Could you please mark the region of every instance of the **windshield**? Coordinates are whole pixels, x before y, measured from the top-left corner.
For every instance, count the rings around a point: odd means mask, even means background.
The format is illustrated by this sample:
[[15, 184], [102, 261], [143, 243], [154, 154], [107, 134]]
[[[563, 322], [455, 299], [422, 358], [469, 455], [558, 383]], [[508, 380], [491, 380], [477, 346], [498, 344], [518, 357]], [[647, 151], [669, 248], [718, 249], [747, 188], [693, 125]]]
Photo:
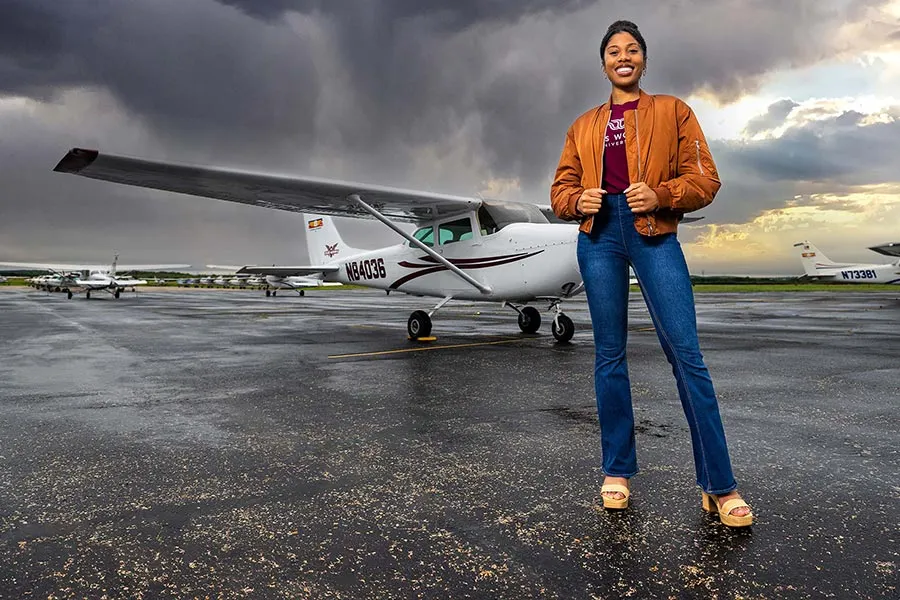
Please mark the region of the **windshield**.
[[494, 233], [513, 223], [550, 223], [537, 206], [529, 203], [493, 201], [484, 201], [478, 212], [478, 215], [482, 230], [489, 234]]

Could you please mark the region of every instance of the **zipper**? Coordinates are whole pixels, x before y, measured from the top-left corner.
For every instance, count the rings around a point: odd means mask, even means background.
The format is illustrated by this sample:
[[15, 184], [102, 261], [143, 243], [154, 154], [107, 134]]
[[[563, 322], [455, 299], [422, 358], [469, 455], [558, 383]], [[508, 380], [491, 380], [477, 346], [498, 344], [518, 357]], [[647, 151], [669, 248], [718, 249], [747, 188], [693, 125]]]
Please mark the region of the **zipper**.
[[[634, 113], [635, 119], [635, 124], [637, 147], [637, 156], [638, 178], [639, 181], [643, 181], [642, 170], [642, 163], [640, 155], [640, 135], [638, 115], [638, 109], [635, 109]], [[647, 214], [648, 229], [651, 236], [655, 235], [654, 228], [654, 224], [655, 218], [651, 215]]]
[[697, 162], [700, 174], [705, 175], [702, 165], [701, 161], [700, 144], [699, 140], [695, 140], [696, 151], [697, 157]]
[[[602, 130], [600, 159], [598, 168], [596, 151], [593, 154], [595, 171], [597, 174], [597, 183], [598, 187], [602, 186], [602, 175], [603, 159], [605, 151], [605, 142], [608, 126], [611, 119], [611, 105], [606, 124]], [[592, 217], [591, 222], [590, 233], [592, 233], [596, 219]], [[599, 117], [599, 110], [596, 118], [595, 118], [594, 123], [596, 124]]]

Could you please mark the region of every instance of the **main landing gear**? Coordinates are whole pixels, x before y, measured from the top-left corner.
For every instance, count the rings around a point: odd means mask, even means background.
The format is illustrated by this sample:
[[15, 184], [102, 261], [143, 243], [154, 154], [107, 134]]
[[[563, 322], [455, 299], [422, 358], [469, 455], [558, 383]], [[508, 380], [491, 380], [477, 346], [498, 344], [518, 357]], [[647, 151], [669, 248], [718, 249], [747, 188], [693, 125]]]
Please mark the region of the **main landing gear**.
[[[273, 290], [266, 289], [266, 296], [269, 297], [276, 297], [277, 295], [277, 289]], [[294, 290], [298, 293], [299, 296], [304, 297], [306, 292], [302, 289], [298, 290]]]
[[[408, 322], [408, 334], [410, 339], [417, 340], [430, 337], [432, 330], [432, 315], [451, 300], [452, 296], [443, 298], [431, 311], [416, 310], [410, 316]], [[565, 343], [571, 340], [575, 332], [574, 322], [562, 312], [560, 299], [551, 299], [548, 310], [556, 310], [551, 326], [551, 330], [554, 337], [559, 343]], [[532, 306], [518, 307], [509, 302], [504, 302], [502, 306], [507, 306], [515, 310], [518, 314], [518, 324], [521, 331], [530, 334], [537, 333], [540, 328], [542, 321], [540, 312]]]
[[[563, 343], [570, 341], [574, 335], [575, 331], [574, 321], [562, 312], [560, 299], [552, 299], [548, 310], [555, 310], [556, 313], [551, 324], [551, 330], [554, 337], [558, 342]], [[504, 302], [505, 306], [512, 308], [518, 313], [518, 323], [520, 330], [524, 333], [532, 334], [537, 332], [541, 325], [541, 316], [538, 310], [531, 306], [525, 306], [520, 308], [508, 302]]]
[[417, 340], [431, 337], [432, 323], [431, 316], [438, 310], [448, 303], [452, 298], [452, 296], [447, 296], [440, 301], [430, 312], [419, 310], [413, 312], [408, 321], [408, 334], [410, 339]]

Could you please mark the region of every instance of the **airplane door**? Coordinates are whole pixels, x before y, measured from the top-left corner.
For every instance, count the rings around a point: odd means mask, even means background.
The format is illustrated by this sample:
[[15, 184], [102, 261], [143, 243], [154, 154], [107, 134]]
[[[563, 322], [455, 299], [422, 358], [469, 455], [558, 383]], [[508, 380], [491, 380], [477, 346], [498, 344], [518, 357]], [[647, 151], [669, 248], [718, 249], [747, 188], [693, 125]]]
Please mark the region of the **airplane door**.
[[[473, 259], [477, 258], [480, 248], [480, 236], [475, 235], [473, 215], [469, 215], [438, 224], [438, 240], [439, 244], [436, 249], [440, 254], [455, 264], [463, 268], [472, 264]], [[473, 287], [455, 274], [447, 271], [441, 283], [450, 294], [476, 291]], [[486, 283], [484, 279], [484, 274], [475, 269], [466, 269], [467, 273], [480, 282]]]

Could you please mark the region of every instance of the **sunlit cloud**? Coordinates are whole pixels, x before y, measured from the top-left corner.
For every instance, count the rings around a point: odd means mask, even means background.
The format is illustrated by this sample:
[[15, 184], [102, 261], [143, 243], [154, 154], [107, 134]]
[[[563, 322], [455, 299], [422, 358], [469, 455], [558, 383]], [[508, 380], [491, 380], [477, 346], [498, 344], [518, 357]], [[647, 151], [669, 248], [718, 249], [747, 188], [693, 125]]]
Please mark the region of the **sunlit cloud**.
[[785, 199], [785, 208], [764, 211], [748, 223], [716, 224], [687, 226], [688, 231], [697, 232], [694, 241], [683, 244], [692, 272], [731, 273], [800, 274], [800, 266], [794, 255], [793, 243], [806, 240], [814, 242], [835, 259], [863, 262], [884, 262], [866, 249], [877, 244], [900, 239], [900, 191], [894, 186], [875, 186], [862, 192], [849, 194], [816, 194]]

